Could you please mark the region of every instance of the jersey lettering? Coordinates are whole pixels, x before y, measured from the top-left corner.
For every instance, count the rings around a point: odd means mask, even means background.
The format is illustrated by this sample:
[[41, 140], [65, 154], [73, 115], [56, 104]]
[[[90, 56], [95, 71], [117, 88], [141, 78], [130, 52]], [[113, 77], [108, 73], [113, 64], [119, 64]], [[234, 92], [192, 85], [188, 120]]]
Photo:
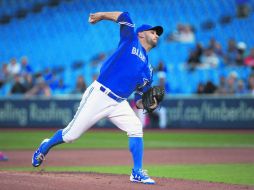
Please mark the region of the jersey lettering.
[[144, 63], [145, 61], [145, 57], [140, 50], [135, 47], [133, 47], [132, 50], [131, 54], [132, 52], [132, 54], [138, 56]]

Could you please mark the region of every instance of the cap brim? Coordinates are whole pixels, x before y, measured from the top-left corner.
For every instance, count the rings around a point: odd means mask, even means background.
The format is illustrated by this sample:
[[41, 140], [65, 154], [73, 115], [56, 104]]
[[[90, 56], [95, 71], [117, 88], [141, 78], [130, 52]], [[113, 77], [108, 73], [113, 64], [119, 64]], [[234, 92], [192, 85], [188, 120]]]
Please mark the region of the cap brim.
[[150, 30], [155, 30], [158, 36], [160, 36], [163, 32], [163, 27], [159, 26], [154, 26], [156, 27], [153, 27], [147, 30], [147, 31]]

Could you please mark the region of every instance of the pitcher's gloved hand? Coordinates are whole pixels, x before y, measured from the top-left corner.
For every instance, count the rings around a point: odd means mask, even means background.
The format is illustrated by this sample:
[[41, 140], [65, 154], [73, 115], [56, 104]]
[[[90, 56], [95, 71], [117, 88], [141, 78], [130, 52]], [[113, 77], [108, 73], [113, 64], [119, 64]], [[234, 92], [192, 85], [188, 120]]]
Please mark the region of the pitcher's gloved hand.
[[142, 98], [142, 102], [144, 110], [145, 110], [149, 113], [153, 112], [158, 106], [163, 99], [164, 98], [165, 90], [163, 87], [157, 86], [153, 86], [155, 87], [151, 87], [150, 89], [143, 93]]

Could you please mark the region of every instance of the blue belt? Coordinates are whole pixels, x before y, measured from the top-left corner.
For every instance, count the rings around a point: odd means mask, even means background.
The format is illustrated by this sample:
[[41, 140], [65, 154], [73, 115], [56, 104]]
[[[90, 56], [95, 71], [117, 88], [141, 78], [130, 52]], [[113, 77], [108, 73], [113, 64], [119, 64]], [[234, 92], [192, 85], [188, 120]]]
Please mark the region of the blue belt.
[[[120, 103], [121, 102], [125, 100], [124, 98], [118, 97], [111, 92], [107, 93], [108, 96], [116, 101]], [[106, 91], [106, 87], [105, 89], [102, 85], [100, 88], [100, 92], [101, 91], [104, 93]]]

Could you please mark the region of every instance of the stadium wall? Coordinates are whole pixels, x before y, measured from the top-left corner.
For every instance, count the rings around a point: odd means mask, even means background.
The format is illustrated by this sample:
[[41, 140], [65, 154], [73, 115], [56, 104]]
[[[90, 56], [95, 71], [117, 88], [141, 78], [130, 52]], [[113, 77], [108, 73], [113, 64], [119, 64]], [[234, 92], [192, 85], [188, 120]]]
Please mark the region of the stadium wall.
[[[248, 96], [225, 96], [221, 97], [213, 96], [168, 96], [161, 106], [162, 107], [166, 108], [167, 128], [204, 128], [227, 129], [231, 128], [238, 129], [254, 129], [254, 97]], [[3, 98], [0, 99], [0, 128], [6, 128], [17, 127], [24, 128], [28, 127], [39, 128], [50, 128], [54, 127], [58, 128], [66, 126], [72, 119], [79, 105], [80, 97], [78, 96], [60, 96], [62, 97], [46, 98], [37, 98], [27, 99], [19, 97]], [[94, 127], [114, 127], [108, 120], [102, 120]]]

